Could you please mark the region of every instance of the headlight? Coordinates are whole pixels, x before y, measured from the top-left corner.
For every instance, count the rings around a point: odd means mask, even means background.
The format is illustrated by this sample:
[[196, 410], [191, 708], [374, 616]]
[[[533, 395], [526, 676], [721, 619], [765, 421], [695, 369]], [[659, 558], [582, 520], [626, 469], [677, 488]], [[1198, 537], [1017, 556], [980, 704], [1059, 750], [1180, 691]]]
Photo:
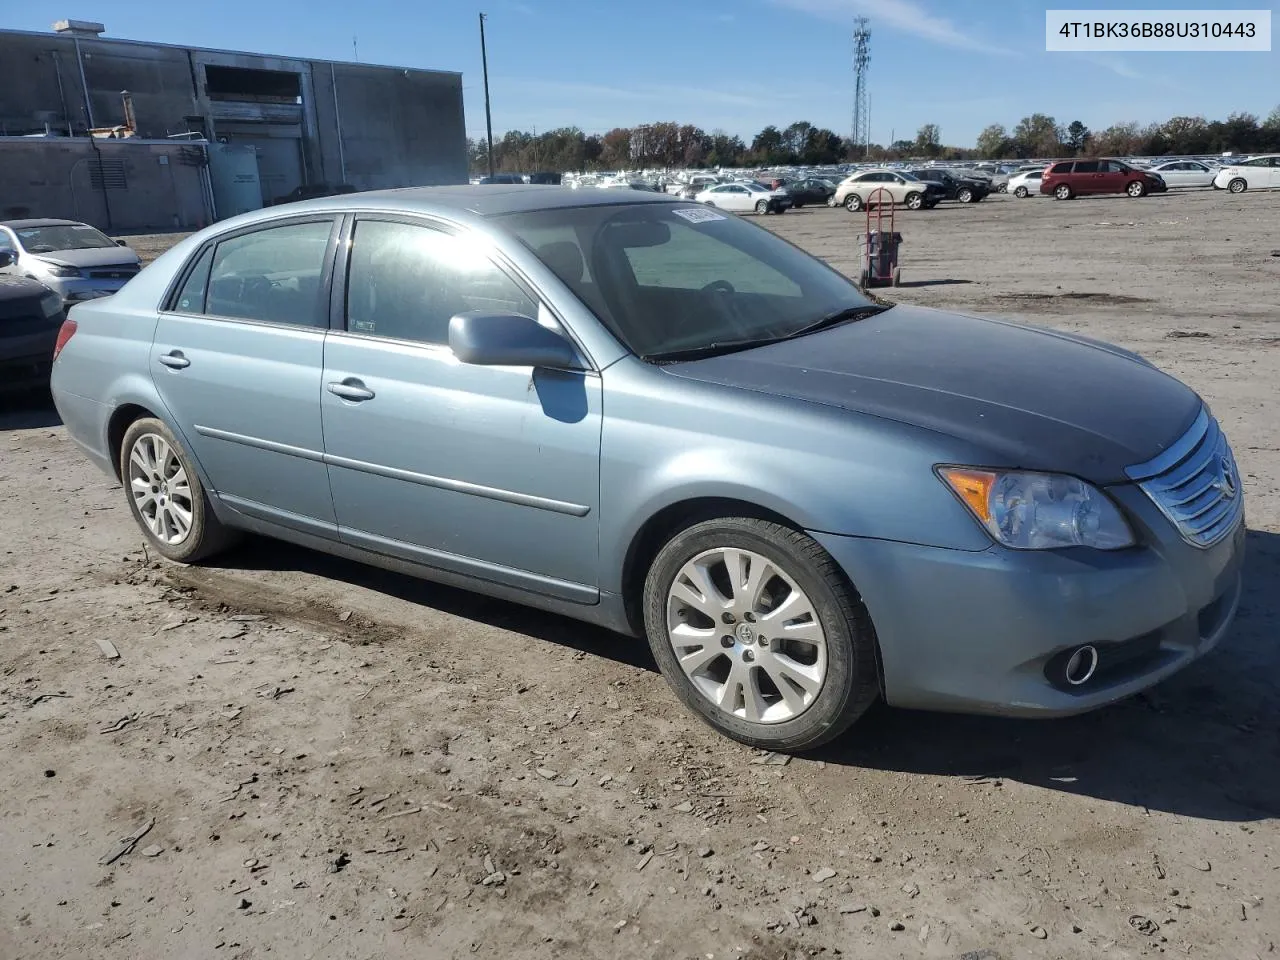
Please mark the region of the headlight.
[[39, 260], [40, 264], [45, 271], [53, 276], [66, 278], [73, 277], [79, 277], [81, 273], [80, 269], [73, 266], [59, 264], [43, 260]]
[[1122, 549], [1135, 543], [1131, 529], [1113, 501], [1094, 486], [1071, 476], [1020, 471], [993, 471], [962, 467], [939, 467], [939, 475], [960, 500], [998, 543], [1014, 549], [1036, 550], [1083, 546], [1104, 550]]
[[55, 293], [52, 292], [45, 295], [41, 298], [41, 305], [43, 314], [46, 319], [52, 318], [62, 312], [63, 306], [61, 297]]

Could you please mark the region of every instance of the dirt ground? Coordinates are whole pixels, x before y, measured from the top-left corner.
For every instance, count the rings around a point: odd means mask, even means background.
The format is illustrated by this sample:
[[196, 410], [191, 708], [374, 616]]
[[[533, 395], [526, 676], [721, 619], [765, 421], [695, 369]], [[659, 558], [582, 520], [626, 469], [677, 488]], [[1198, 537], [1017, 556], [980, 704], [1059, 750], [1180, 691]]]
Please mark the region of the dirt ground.
[[[25, 958], [668, 958], [1133, 958], [1158, 955], [1264, 960], [1280, 952], [1280, 391], [1280, 193], [1023, 201], [1003, 197], [899, 217], [905, 285], [888, 298], [1015, 317], [1105, 338], [1138, 350], [1203, 393], [1231, 435], [1244, 475], [1250, 533], [1246, 591], [1235, 631], [1216, 652], [1148, 694], [1083, 718], [1033, 723], [874, 710], [839, 743], [810, 758], [763, 756], [718, 737], [679, 708], [642, 645], [566, 620], [269, 542], [252, 541], [210, 568], [180, 568], [145, 554], [120, 490], [79, 456], [47, 405], [11, 405], [0, 413], [0, 843], [0, 958]], [[820, 207], [764, 219], [765, 225], [850, 271], [862, 217]], [[136, 239], [147, 253], [174, 238]]]

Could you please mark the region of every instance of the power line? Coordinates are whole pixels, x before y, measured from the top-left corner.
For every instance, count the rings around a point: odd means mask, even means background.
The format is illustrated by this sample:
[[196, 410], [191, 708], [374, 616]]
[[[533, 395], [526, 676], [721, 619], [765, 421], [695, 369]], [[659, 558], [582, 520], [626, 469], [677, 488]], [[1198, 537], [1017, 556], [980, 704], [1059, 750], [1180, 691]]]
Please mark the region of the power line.
[[864, 158], [869, 150], [870, 138], [869, 74], [871, 33], [867, 17], [857, 17], [854, 22], [855, 27], [853, 36], [854, 48], [853, 61], [855, 77], [855, 84], [851, 139], [855, 152], [860, 150]]

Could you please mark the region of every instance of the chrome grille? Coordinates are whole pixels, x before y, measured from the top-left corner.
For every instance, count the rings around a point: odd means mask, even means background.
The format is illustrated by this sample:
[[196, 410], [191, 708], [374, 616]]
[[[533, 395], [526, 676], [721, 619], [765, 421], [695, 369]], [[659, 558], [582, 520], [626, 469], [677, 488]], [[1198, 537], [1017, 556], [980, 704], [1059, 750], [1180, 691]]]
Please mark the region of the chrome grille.
[[1228, 441], [1215, 419], [1203, 408], [1194, 424], [1173, 446], [1149, 462], [1128, 468], [1126, 472], [1135, 480], [1188, 543], [1204, 549], [1216, 544], [1233, 530], [1243, 510], [1243, 493], [1237, 468]]

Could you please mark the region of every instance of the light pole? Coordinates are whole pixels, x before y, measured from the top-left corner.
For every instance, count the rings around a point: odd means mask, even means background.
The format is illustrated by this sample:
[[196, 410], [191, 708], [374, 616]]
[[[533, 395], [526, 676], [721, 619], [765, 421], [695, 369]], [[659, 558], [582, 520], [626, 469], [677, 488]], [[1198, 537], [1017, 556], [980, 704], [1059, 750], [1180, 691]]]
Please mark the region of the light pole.
[[488, 74], [484, 24], [485, 26], [486, 14], [480, 12], [479, 16], [484, 85], [487, 143], [488, 174], [491, 179], [494, 174], [494, 157]]

